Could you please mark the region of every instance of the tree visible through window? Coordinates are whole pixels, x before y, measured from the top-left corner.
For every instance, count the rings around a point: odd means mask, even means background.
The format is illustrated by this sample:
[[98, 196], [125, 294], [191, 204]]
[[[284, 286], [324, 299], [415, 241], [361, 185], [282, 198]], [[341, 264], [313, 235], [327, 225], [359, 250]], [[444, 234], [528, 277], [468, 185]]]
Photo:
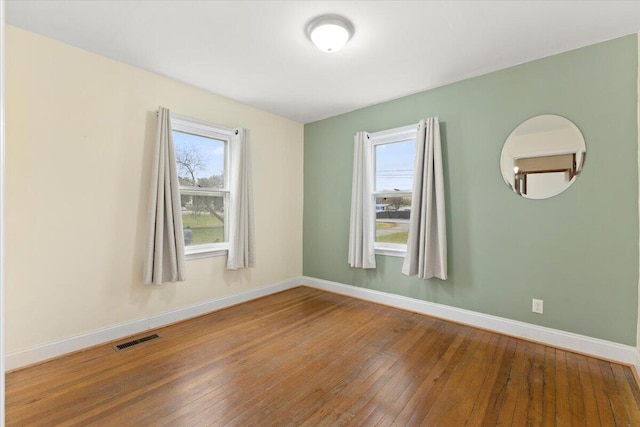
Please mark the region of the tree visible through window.
[[209, 250], [226, 248], [227, 232], [226, 209], [228, 205], [228, 166], [230, 135], [225, 131], [181, 118], [177, 119], [172, 118], [173, 137], [181, 196], [182, 216], [185, 245], [188, 253], [200, 252]]

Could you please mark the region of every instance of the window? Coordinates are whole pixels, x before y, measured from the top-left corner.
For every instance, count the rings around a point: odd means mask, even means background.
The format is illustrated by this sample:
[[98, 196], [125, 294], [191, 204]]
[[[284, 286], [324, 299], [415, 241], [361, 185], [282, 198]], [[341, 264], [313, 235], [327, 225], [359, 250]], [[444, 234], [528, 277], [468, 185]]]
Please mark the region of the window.
[[417, 130], [417, 125], [408, 126], [370, 134], [373, 151], [374, 173], [374, 190], [376, 217], [375, 250], [377, 254], [403, 256], [406, 251], [411, 211], [415, 152], [415, 142]]
[[183, 228], [186, 254], [195, 257], [226, 253], [228, 249], [228, 225], [227, 214], [229, 203], [229, 147], [233, 130], [228, 129], [172, 114], [171, 118], [181, 199]]

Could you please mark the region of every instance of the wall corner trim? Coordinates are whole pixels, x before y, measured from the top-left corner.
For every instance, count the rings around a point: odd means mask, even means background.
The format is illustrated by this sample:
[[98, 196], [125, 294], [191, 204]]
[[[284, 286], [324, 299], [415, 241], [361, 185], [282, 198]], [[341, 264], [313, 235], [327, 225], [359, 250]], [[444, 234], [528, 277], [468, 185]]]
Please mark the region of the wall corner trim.
[[640, 373], [640, 354], [635, 347], [604, 340], [500, 317], [398, 295], [310, 277], [302, 277], [302, 285], [389, 306], [435, 317], [531, 341], [578, 353], [609, 360], [632, 366]]
[[637, 384], [640, 388], [640, 350], [636, 349], [634, 361], [632, 371]]
[[[637, 103], [636, 106], [637, 134], [638, 164], [637, 171], [640, 171], [640, 31], [637, 35], [637, 55], [636, 57], [637, 61], [636, 92], [636, 99]], [[636, 346], [638, 350], [637, 353], [636, 371], [633, 372], [636, 374], [636, 379], [640, 386], [640, 352], [640, 327], [640, 272], [639, 270], [638, 283], [638, 298], [636, 332]], [[638, 201], [639, 219], [640, 221], [640, 185], [639, 186], [639, 196]], [[640, 172], [638, 178], [640, 184]], [[640, 238], [638, 243], [640, 247]]]

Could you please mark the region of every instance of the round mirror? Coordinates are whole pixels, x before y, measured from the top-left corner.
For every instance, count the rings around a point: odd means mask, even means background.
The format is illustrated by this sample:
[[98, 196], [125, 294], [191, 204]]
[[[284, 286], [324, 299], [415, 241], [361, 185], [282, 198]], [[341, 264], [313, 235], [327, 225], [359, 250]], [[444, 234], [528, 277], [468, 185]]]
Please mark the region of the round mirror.
[[529, 119], [522, 123], [511, 132], [504, 144], [502, 151], [500, 164], [503, 177], [508, 186], [517, 194], [530, 199], [543, 199], [552, 197], [564, 191], [575, 181], [582, 170], [586, 155], [586, 148], [583, 135], [574, 123], [563, 117], [555, 115], [541, 115]]

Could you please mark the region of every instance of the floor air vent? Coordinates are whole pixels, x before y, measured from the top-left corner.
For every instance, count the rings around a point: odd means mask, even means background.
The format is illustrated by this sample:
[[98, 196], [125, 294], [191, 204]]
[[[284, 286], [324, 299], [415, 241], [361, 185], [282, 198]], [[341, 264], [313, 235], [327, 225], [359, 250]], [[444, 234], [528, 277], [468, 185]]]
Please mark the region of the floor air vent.
[[151, 340], [161, 337], [157, 334], [153, 334], [148, 336], [147, 336], [134, 340], [125, 343], [119, 344], [114, 346], [114, 350], [117, 351], [123, 350], [142, 343]]

